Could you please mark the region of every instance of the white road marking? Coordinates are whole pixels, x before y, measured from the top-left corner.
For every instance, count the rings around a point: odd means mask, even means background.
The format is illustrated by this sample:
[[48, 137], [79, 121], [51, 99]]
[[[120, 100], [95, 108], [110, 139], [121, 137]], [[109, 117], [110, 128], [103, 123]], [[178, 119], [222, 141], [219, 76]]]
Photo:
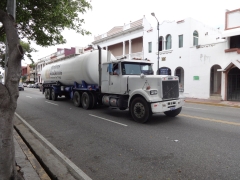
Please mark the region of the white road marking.
[[128, 125], [116, 122], [102, 117], [97, 116], [90, 114], [89, 115], [97, 118], [102, 119], [106, 121], [107, 121], [118, 124], [124, 126], [128, 126]]
[[46, 101], [44, 102], [51, 104], [58, 106], [58, 104], [53, 103]]
[[33, 97], [27, 96], [25, 97], [31, 98]]
[[184, 108], [188, 108], [201, 110], [208, 110], [206, 109], [200, 108], [196, 108], [183, 106]]
[[88, 176], [72, 162], [63, 154], [54, 146], [48, 141], [39, 133], [29, 124], [19, 115], [15, 112], [16, 116], [36, 135], [45, 143], [64, 161], [72, 168], [74, 169], [76, 173], [77, 173], [85, 180], [93, 180]]

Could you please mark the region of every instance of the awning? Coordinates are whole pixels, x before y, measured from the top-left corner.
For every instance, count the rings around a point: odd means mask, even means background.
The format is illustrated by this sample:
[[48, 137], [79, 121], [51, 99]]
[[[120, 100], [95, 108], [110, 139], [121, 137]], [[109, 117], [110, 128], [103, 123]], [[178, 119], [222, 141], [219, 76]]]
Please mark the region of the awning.
[[[224, 66], [226, 67], [222, 69], [222, 71], [226, 71], [227, 70], [233, 65], [234, 65], [240, 69], [240, 60], [233, 60], [226, 66]], [[219, 71], [221, 71], [220, 69]]]
[[223, 37], [228, 37], [240, 35], [240, 28], [236, 28], [236, 29], [227, 30], [223, 31], [222, 36]]

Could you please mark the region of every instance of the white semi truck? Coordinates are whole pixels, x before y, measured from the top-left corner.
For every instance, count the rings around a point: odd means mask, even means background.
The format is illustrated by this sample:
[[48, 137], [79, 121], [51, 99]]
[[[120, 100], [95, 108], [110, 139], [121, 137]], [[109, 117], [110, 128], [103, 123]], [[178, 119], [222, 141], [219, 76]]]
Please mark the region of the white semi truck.
[[[174, 117], [179, 114], [185, 101], [181, 98], [179, 98], [179, 80], [177, 76], [165, 75], [154, 75], [151, 62], [147, 60], [130, 60], [123, 58], [118, 60], [109, 52], [98, 47], [98, 50], [94, 50], [90, 52], [46, 65], [41, 72], [41, 76], [44, 82], [42, 91], [47, 99], [56, 101], [58, 97], [64, 96], [73, 100], [74, 105], [86, 109], [94, 108], [97, 104], [102, 105], [102, 104], [122, 110], [128, 109], [133, 119], [138, 122], [144, 123], [148, 121], [154, 113], [163, 113], [168, 116]], [[118, 68], [119, 73], [115, 75], [114, 71]]]

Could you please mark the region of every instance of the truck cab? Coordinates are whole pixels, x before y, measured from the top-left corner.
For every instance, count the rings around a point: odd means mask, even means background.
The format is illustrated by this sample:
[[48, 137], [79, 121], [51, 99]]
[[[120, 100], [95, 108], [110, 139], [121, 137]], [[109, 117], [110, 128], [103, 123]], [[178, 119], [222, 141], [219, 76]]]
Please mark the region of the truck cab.
[[131, 113], [133, 118], [137, 121], [144, 122], [154, 113], [158, 113], [163, 112], [169, 116], [175, 116], [179, 114], [184, 103], [184, 99], [179, 99], [179, 80], [177, 76], [161, 75], [154, 75], [152, 68], [152, 63], [148, 61], [144, 60], [114, 60], [102, 64], [102, 76], [101, 92], [105, 94], [103, 97], [103, 104], [110, 106], [114, 106], [118, 107], [123, 110], [128, 108]]
[[102, 92], [104, 93], [123, 94], [121, 95], [127, 94], [127, 86], [125, 86], [129, 83], [127, 82], [129, 78], [137, 77], [143, 77], [146, 75], [153, 75], [152, 65], [153, 64], [147, 61], [143, 61], [123, 60], [114, 60], [116, 61], [112, 61], [105, 63], [103, 63], [102, 68]]

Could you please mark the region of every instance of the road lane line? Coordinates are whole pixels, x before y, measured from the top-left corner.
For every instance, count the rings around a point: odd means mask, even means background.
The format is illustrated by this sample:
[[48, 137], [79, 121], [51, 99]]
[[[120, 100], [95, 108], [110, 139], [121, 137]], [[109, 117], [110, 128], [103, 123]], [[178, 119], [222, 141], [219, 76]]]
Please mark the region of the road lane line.
[[179, 114], [179, 116], [181, 116], [191, 118], [202, 120], [213, 122], [226, 124], [240, 126], [240, 123], [233, 122], [221, 120], [214, 119], [201, 117], [188, 115], [184, 114]]
[[77, 173], [85, 180], [93, 180], [88, 176], [79, 168], [63, 154], [53, 145], [38, 132], [29, 124], [19, 115], [15, 112], [15, 114], [28, 128], [46, 144], [66, 163]]
[[31, 98], [33, 97], [27, 96], [25, 97]]
[[183, 106], [184, 108], [188, 108], [200, 110], [206, 110], [208, 109], [199, 108], [195, 108], [191, 107]]
[[116, 122], [117, 121], [114, 121], [101, 117], [90, 114], [89, 115], [97, 118], [102, 119], [106, 121], [107, 121], [118, 124], [124, 126], [128, 126], [128, 125]]
[[53, 103], [46, 101], [44, 102], [51, 104], [58, 106], [58, 104]]

